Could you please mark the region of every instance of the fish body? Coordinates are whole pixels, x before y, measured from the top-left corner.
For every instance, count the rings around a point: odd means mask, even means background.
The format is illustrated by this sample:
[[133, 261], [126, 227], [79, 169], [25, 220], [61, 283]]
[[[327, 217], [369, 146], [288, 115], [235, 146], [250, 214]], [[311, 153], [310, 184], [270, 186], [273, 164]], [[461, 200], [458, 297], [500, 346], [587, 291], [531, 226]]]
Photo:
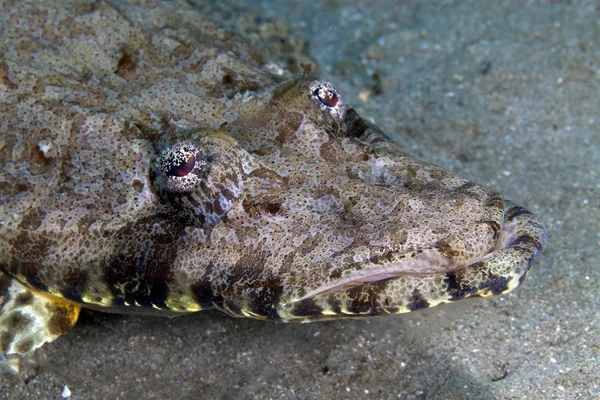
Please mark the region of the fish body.
[[65, 5], [61, 2], [44, 1], [7, 11], [0, 74], [1, 121], [0, 126], [0, 293], [2, 297], [0, 350], [6, 354], [26, 354], [72, 328], [81, 307], [111, 312], [135, 312], [169, 316], [215, 308], [234, 316], [290, 322], [300, 322], [404, 313], [463, 299], [503, 294], [519, 286], [546, 243], [546, 230], [537, 217], [499, 194], [403, 152], [387, 135], [348, 106], [333, 84], [315, 78], [308, 67], [297, 77], [290, 73], [274, 74], [271, 60], [245, 38], [189, 9], [175, 11], [169, 3], [150, 3], [145, 6], [104, 3]]

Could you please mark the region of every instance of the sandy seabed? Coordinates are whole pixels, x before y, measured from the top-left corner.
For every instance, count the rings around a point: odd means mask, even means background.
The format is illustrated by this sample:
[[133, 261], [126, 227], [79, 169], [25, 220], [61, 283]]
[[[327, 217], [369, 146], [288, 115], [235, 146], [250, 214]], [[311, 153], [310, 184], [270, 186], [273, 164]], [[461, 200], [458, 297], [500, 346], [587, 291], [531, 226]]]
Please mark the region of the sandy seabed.
[[180, 399], [184, 398], [337, 399], [487, 399], [598, 398], [600, 394], [600, 335], [598, 331], [600, 300], [600, 11], [597, 1], [351, 1], [333, 0], [320, 2], [242, 1], [232, 3], [238, 8], [258, 7], [262, 18], [284, 18], [293, 33], [308, 42], [311, 55], [319, 63], [321, 76], [334, 82], [346, 100], [387, 132], [392, 132], [405, 151], [500, 192], [539, 215], [548, 227], [549, 244], [520, 290], [505, 296], [426, 313], [369, 320], [290, 325], [235, 319], [213, 311], [169, 320], [85, 312], [74, 331], [39, 350], [37, 370], [20, 377], [0, 377], [0, 392], [4, 398], [59, 399], [66, 384], [73, 399]]

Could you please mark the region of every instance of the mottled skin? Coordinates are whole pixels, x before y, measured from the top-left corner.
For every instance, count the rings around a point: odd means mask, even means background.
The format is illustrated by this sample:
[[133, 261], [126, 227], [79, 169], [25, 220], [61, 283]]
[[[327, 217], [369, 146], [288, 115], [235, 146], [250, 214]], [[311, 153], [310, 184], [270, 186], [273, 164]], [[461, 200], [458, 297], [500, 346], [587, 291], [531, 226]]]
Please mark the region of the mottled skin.
[[[379, 129], [359, 117], [332, 86], [306, 74], [299, 78], [270, 75], [269, 59], [234, 32], [208, 21], [184, 3], [145, 2], [141, 7], [78, 2], [67, 9], [48, 2], [3, 11], [0, 71], [0, 266], [4, 299], [0, 322], [15, 334], [0, 337], [1, 351], [24, 354], [72, 327], [80, 306], [116, 312], [135, 311], [170, 315], [215, 307], [231, 315], [287, 321], [305, 321], [402, 313], [469, 297], [501, 294], [518, 287], [545, 243], [545, 228], [531, 213], [476, 184], [401, 152]], [[44, 307], [62, 307], [54, 334], [24, 343], [33, 321], [10, 321], [23, 315], [15, 298], [32, 293], [47, 299]]]

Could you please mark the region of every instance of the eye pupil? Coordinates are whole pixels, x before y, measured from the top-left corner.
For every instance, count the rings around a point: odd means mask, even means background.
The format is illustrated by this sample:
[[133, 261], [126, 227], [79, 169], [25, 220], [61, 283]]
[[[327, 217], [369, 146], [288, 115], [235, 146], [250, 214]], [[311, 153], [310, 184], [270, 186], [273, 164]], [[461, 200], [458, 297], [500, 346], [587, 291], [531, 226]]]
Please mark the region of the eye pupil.
[[193, 169], [195, 165], [195, 159], [194, 155], [191, 155], [187, 158], [188, 159], [177, 165], [173, 165], [166, 173], [167, 176], [183, 177], [189, 174]]
[[325, 88], [319, 88], [312, 94], [317, 97], [322, 104], [328, 107], [334, 107], [338, 104], [339, 98], [336, 92], [329, 90]]

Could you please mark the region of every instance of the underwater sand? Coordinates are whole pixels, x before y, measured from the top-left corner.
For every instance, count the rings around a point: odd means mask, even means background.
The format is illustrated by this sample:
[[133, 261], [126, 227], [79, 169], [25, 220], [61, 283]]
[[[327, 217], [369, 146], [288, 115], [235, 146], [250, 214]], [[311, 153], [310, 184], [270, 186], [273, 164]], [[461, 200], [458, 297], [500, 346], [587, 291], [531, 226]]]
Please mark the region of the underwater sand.
[[[151, 318], [84, 312], [75, 330], [38, 351], [38, 369], [16, 378], [0, 377], [0, 395], [12, 399], [59, 399], [65, 385], [72, 391], [71, 399], [211, 398], [310, 399], [486, 399], [597, 398], [600, 394], [600, 335], [598, 331], [600, 298], [600, 12], [598, 1], [331, 1], [317, 2], [259, 1], [262, 16], [285, 18], [295, 34], [308, 41], [313, 58], [321, 65], [320, 75], [334, 82], [346, 100], [387, 132], [393, 132], [404, 150], [499, 192], [539, 215], [548, 227], [549, 244], [520, 289], [506, 296], [415, 315], [356, 321], [341, 321], [302, 325], [287, 325], [231, 318], [214, 311], [173, 319]], [[255, 6], [253, 1], [239, 1], [241, 7]]]

